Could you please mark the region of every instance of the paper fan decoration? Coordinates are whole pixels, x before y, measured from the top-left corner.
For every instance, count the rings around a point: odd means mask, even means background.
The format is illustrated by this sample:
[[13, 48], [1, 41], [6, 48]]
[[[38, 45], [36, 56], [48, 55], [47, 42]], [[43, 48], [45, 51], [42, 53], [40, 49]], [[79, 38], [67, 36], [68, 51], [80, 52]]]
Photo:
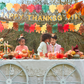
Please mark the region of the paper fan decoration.
[[56, 8], [60, 14], [64, 8], [63, 5], [59, 4], [59, 6], [58, 4]]
[[48, 32], [52, 33], [52, 29], [51, 25], [48, 25], [47, 23], [47, 32], [50, 33]]
[[33, 32], [34, 32], [35, 28], [35, 24], [31, 24], [30, 29], [30, 33]]
[[12, 9], [13, 5], [12, 3], [7, 3], [6, 6], [7, 10], [10, 11]]
[[49, 9], [49, 6], [47, 5], [42, 5], [42, 9], [45, 14]]
[[24, 31], [29, 32], [29, 24], [26, 24], [25, 22], [24, 27]]
[[18, 24], [19, 23], [15, 22], [13, 24], [13, 29], [17, 31], [18, 31]]
[[23, 31], [24, 29], [24, 24], [26, 23], [20, 23], [18, 30], [19, 31]]
[[75, 26], [75, 31], [78, 31], [81, 25], [81, 23], [80, 23], [76, 25]]
[[20, 4], [17, 3], [13, 5], [14, 10], [17, 12], [20, 8]]
[[53, 25], [52, 30], [53, 33], [57, 32], [58, 26], [58, 24], [54, 24], [56, 25]]
[[40, 4], [36, 5], [35, 4], [35, 9], [38, 14], [42, 9], [42, 5], [38, 5]]
[[3, 25], [1, 24], [1, 20], [0, 23], [0, 31], [1, 33], [4, 29]]
[[64, 32], [67, 32], [69, 28], [69, 24], [64, 24], [64, 28], [63, 26]]
[[72, 23], [70, 23], [69, 26], [70, 31], [73, 31], [73, 33], [75, 29], [75, 25]]
[[84, 5], [81, 10], [81, 15], [84, 15]]
[[51, 13], [54, 13], [56, 9], [56, 5], [53, 5], [53, 4], [49, 6], [49, 9]]
[[13, 21], [9, 21], [8, 25], [8, 29], [12, 29], [13, 27]]
[[40, 25], [38, 25], [36, 24], [35, 28], [36, 32], [40, 33], [41, 29]]
[[4, 9], [5, 6], [6, 8], [6, 4], [3, 2], [1, 3], [0, 4], [0, 10]]
[[82, 25], [81, 25], [78, 32], [81, 34], [84, 33], [84, 26]]
[[62, 33], [64, 32], [64, 30], [62, 24], [58, 24], [58, 31]]
[[27, 5], [26, 4], [22, 4], [20, 7], [20, 9], [23, 11], [21, 12], [25, 12], [27, 8]]
[[64, 10], [67, 12], [71, 7], [69, 4], [65, 4], [67, 5], [64, 5]]
[[41, 33], [45, 33], [46, 31], [46, 24], [44, 25], [42, 25], [41, 29]]
[[27, 9], [28, 9], [31, 14], [33, 12], [35, 8], [34, 5], [30, 4], [32, 5], [28, 5]]
[[8, 23], [5, 22], [7, 21], [3, 22], [4, 21], [1, 22], [4, 28], [4, 29], [8, 29]]

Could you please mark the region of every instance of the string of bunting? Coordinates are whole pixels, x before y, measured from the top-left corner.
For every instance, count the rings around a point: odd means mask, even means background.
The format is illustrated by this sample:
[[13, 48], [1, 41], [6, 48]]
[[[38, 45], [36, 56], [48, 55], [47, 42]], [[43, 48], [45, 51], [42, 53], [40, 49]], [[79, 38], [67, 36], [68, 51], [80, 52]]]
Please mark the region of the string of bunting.
[[41, 33], [49, 32], [50, 33], [56, 33], [58, 31], [62, 33], [65, 32], [63, 33], [70, 31], [74, 32], [74, 31], [78, 32], [77, 31], [81, 34], [84, 33], [84, 27], [82, 23], [80, 23], [76, 25], [75, 25], [72, 23], [70, 23], [64, 24], [64, 26], [61, 24], [57, 23], [54, 25], [52, 25], [52, 26], [46, 23], [47, 24], [42, 25], [42, 27], [39, 26], [41, 25], [35, 24], [37, 23], [32, 24], [29, 26], [30, 25], [24, 22], [19, 24], [17, 22], [11, 21], [10, 21], [7, 23], [3, 21], [0, 21], [0, 32], [1, 32], [5, 29], [14, 29], [16, 31], [25, 31], [29, 33], [36, 31], [36, 32]]
[[[77, 5], [77, 7], [81, 5], [80, 4], [84, 5], [84, 4], [82, 0], [81, 2], [78, 6], [78, 3], [70, 5], [69, 4], [61, 5], [62, 4], [56, 5], [58, 6], [51, 4], [53, 5], [45, 5], [47, 4], [42, 5], [38, 4], [36, 5], [30, 4], [32, 5], [21, 4], [21, 5], [17, 3], [13, 5], [12, 3], [7, 3], [1, 2], [0, 5], [0, 10], [4, 9], [6, 7], [9, 12], [12, 8], [17, 12], [18, 12], [20, 8], [21, 9], [23, 13], [24, 12], [27, 10], [31, 13], [35, 10], [37, 13], [41, 12], [41, 9], [45, 14], [49, 9], [51, 13], [54, 13], [56, 9], [60, 14], [64, 9], [67, 14], [68, 19], [70, 17], [72, 13], [74, 14], [75, 13], [74, 9], [75, 10]], [[81, 15], [84, 15], [84, 6], [83, 6], [81, 10]], [[79, 11], [78, 9], [77, 11]]]

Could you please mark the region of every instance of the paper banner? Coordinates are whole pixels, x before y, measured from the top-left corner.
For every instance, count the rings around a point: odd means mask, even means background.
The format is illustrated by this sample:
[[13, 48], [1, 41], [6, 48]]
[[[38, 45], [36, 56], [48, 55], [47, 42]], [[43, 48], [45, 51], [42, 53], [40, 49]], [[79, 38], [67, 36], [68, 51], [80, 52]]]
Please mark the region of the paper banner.
[[81, 10], [81, 14], [83, 17], [84, 13], [84, 5]]
[[52, 33], [52, 29], [51, 25], [48, 25], [47, 23], [47, 32], [50, 33], [48, 32]]
[[81, 23], [80, 23], [76, 25], [75, 26], [75, 31], [78, 31], [81, 25]]
[[56, 8], [60, 14], [64, 8], [63, 5], [59, 4], [59, 6], [58, 4]]
[[57, 32], [58, 26], [58, 24], [54, 24], [56, 25], [53, 25], [52, 30], [53, 33]]
[[9, 21], [8, 25], [8, 29], [12, 29], [13, 27], [13, 21]]
[[38, 14], [42, 9], [42, 5], [38, 5], [40, 4], [36, 5], [35, 4], [35, 9]]
[[82, 25], [81, 25], [78, 32], [81, 34], [84, 33], [84, 26]]
[[14, 10], [17, 12], [20, 8], [20, 4], [17, 3], [13, 5]]
[[64, 32], [68, 32], [69, 26], [69, 24], [64, 24], [64, 28], [63, 26]]
[[65, 4], [67, 5], [64, 5], [64, 10], [67, 12], [71, 7], [69, 4]]
[[36, 24], [35, 28], [36, 32], [40, 33], [41, 29], [40, 25], [38, 25]]
[[70, 31], [73, 31], [73, 33], [75, 29], [75, 25], [72, 23], [70, 23], [69, 26]]
[[18, 24], [19, 23], [15, 22], [13, 24], [13, 29], [17, 31], [18, 31]]
[[31, 24], [30, 29], [30, 33], [33, 32], [34, 32], [35, 28], [35, 24]]
[[25, 12], [27, 8], [27, 5], [23, 4], [20, 6], [20, 9], [23, 11], [21, 12]]
[[26, 24], [25, 22], [24, 27], [24, 31], [29, 32], [29, 24]]
[[35, 8], [34, 5], [32, 5], [32, 4], [27, 7], [27, 8], [31, 14], [33, 12]]
[[7, 10], [10, 11], [12, 9], [13, 5], [12, 3], [7, 3], [6, 6]]
[[54, 13], [56, 9], [56, 5], [53, 5], [53, 4], [49, 6], [49, 9], [51, 13]]
[[42, 5], [42, 9], [45, 14], [49, 9], [49, 6], [47, 5]]
[[26, 23], [20, 23], [18, 30], [19, 31], [23, 31], [24, 29], [24, 24]]
[[62, 33], [64, 32], [64, 30], [62, 24], [58, 24], [58, 31]]
[[46, 31], [46, 24], [44, 25], [42, 25], [41, 29], [41, 33], [45, 33]]
[[4, 28], [4, 29], [8, 29], [8, 23], [5, 22], [7, 21], [3, 22], [4, 21], [1, 22]]
[[3, 2], [1, 3], [0, 4], [0, 10], [4, 9], [5, 6], [6, 8], [6, 4]]
[[4, 29], [4, 27], [2, 25], [0, 20], [0, 31], [1, 33]]

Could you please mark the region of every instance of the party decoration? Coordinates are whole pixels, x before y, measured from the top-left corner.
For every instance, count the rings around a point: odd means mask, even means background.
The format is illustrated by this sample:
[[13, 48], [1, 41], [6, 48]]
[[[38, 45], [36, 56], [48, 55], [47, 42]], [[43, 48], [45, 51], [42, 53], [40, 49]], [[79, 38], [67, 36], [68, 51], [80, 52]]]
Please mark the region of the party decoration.
[[13, 24], [13, 29], [17, 31], [18, 31], [18, 24], [19, 23], [15, 22]]
[[56, 5], [53, 5], [53, 4], [49, 6], [49, 8], [51, 13], [54, 13], [56, 9]]
[[84, 26], [82, 25], [81, 25], [78, 32], [81, 34], [84, 33]]
[[1, 22], [4, 28], [4, 29], [8, 29], [8, 23], [5, 22], [7, 21], [3, 22], [4, 21]]
[[57, 32], [58, 26], [58, 24], [54, 24], [56, 25], [53, 25], [52, 30], [53, 33]]
[[20, 8], [20, 4], [17, 3], [13, 5], [14, 10], [17, 12]]
[[70, 23], [69, 26], [70, 31], [73, 31], [73, 33], [75, 29], [75, 25], [72, 23]]
[[2, 25], [0, 20], [0, 31], [1, 33], [4, 29], [4, 27]]
[[81, 25], [81, 23], [80, 23], [76, 25], [75, 26], [75, 31], [78, 31]]
[[84, 15], [84, 5], [81, 10], [81, 15]]
[[63, 54], [59, 53], [57, 53], [56, 57], [59, 59], [61, 59], [65, 56]]
[[64, 24], [64, 28], [63, 26], [64, 32], [68, 31], [69, 27], [69, 24]]
[[7, 3], [6, 6], [7, 10], [10, 11], [12, 9], [13, 5], [12, 3]]
[[35, 8], [34, 5], [30, 4], [32, 5], [29, 5], [27, 8], [31, 14]]
[[33, 32], [34, 32], [35, 28], [35, 24], [31, 24], [30, 29], [30, 33]]
[[67, 5], [64, 5], [64, 10], [67, 12], [71, 7], [69, 4], [65, 4]]
[[27, 5], [23, 4], [20, 6], [20, 8], [24, 13], [26, 11], [27, 7]]
[[59, 4], [59, 6], [58, 4], [56, 8], [60, 14], [64, 8], [63, 5]]
[[41, 29], [40, 25], [38, 25], [36, 24], [35, 28], [36, 32], [40, 33]]
[[6, 4], [3, 2], [1, 3], [0, 4], [0, 10], [4, 9], [5, 6], [6, 8]]
[[24, 27], [24, 31], [29, 32], [29, 24], [26, 24], [25, 22]]
[[26, 23], [20, 23], [18, 30], [19, 31], [23, 31], [24, 29], [24, 24]]
[[52, 33], [52, 29], [51, 25], [48, 25], [47, 23], [47, 32], [50, 33], [48, 32]]
[[35, 9], [38, 14], [42, 9], [42, 5], [38, 5], [40, 4], [36, 5], [35, 4]]
[[46, 31], [46, 24], [44, 25], [42, 25], [41, 29], [41, 33], [45, 33]]
[[49, 6], [47, 5], [42, 5], [42, 9], [45, 14], [49, 9]]
[[8, 29], [12, 29], [13, 27], [13, 21], [9, 21], [8, 25]]
[[63, 33], [64, 30], [62, 24], [58, 24], [58, 31], [62, 33]]

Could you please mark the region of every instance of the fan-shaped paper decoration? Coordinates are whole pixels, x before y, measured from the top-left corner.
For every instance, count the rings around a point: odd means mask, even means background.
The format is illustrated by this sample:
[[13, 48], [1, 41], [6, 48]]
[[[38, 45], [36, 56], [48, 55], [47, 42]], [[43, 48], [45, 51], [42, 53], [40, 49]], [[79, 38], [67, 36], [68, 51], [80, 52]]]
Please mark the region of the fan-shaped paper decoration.
[[69, 24], [64, 24], [64, 28], [63, 26], [64, 32], [67, 32], [69, 28]]
[[36, 24], [35, 28], [36, 32], [40, 33], [41, 29], [40, 25], [38, 25]]
[[7, 3], [6, 6], [7, 10], [10, 11], [12, 9], [13, 5], [12, 3]]
[[1, 20], [0, 23], [0, 31], [1, 33], [4, 29], [3, 25], [1, 24]]
[[81, 25], [78, 32], [81, 34], [84, 33], [84, 26], [82, 25]]
[[29, 24], [26, 24], [25, 22], [24, 27], [24, 31], [29, 32]]
[[49, 9], [49, 6], [47, 5], [42, 5], [42, 9], [45, 14]]
[[63, 5], [59, 4], [59, 6], [58, 4], [56, 8], [60, 14], [64, 8]]
[[3, 2], [1, 3], [0, 4], [0, 10], [4, 9], [5, 6], [6, 8], [6, 4]]
[[13, 5], [14, 10], [17, 12], [20, 8], [20, 4], [17, 3]]
[[80, 23], [76, 25], [75, 26], [75, 31], [78, 31], [81, 25], [81, 23]]
[[36, 5], [35, 4], [35, 9], [38, 14], [42, 9], [42, 5], [38, 5], [40, 4]]
[[31, 14], [33, 12], [35, 8], [34, 5], [30, 4], [32, 5], [28, 5], [27, 9], [28, 9]]
[[20, 9], [23, 11], [21, 12], [25, 12], [27, 8], [27, 5], [26, 4], [22, 4], [20, 7]]
[[26, 23], [20, 23], [19, 26], [18, 31], [23, 31], [24, 29], [24, 24]]
[[8, 25], [8, 29], [12, 29], [13, 27], [13, 21], [9, 21]]
[[49, 6], [49, 9], [51, 13], [54, 13], [56, 9], [56, 5], [53, 5], [53, 4]]
[[50, 33], [48, 32], [52, 33], [52, 29], [51, 25], [48, 25], [47, 23], [47, 32]]
[[30, 33], [33, 32], [34, 32], [35, 28], [35, 24], [31, 24], [30, 29]]
[[64, 30], [62, 24], [58, 24], [58, 31], [62, 33], [64, 32]]
[[18, 24], [19, 23], [15, 22], [13, 24], [13, 29], [17, 31], [18, 31]]
[[64, 5], [64, 10], [67, 12], [71, 7], [69, 4], [65, 4], [67, 5]]
[[8, 29], [8, 23], [5, 22], [7, 21], [3, 22], [4, 21], [1, 22], [4, 28], [4, 29]]
[[53, 33], [57, 32], [58, 26], [58, 24], [54, 24], [56, 25], [53, 25], [52, 30]]
[[84, 5], [81, 10], [81, 15], [84, 15]]
[[41, 29], [41, 33], [45, 33], [46, 31], [46, 24], [44, 25], [42, 25]]
[[70, 23], [69, 26], [70, 31], [73, 31], [73, 33], [75, 29], [75, 25], [72, 23]]

